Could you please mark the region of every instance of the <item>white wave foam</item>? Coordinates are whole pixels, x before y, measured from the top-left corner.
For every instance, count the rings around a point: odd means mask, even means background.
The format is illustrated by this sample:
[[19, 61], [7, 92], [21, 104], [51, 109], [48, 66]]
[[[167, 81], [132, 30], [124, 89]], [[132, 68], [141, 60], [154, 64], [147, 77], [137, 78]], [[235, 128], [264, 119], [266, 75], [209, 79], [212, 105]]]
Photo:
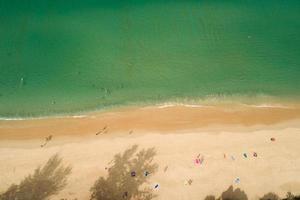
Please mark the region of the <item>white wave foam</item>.
[[161, 109], [172, 107], [179, 106], [187, 107], [196, 108], [210, 107], [212, 106], [207, 106], [199, 104], [190, 104], [174, 103], [169, 103], [167, 104], [159, 105], [158, 108]]
[[22, 118], [20, 117], [16, 117], [8, 118], [0, 117], [0, 121], [13, 121], [30, 120], [36, 120], [49, 119], [53, 118], [51, 119], [69, 118], [85, 118], [89, 116], [86, 115], [73, 115], [69, 116], [51, 116], [35, 117], [26, 117]]
[[278, 104], [260, 104], [258, 105], [246, 105], [248, 106], [258, 108], [280, 108], [287, 109], [291, 109], [291, 107]]
[[86, 115], [73, 115], [75, 116], [70, 116], [68, 117], [75, 118], [86, 118], [88, 116]]
[[[13, 121], [26, 120], [31, 119], [29, 118], [6, 118], [0, 117], [0, 121]], [[32, 119], [33, 119], [33, 118], [32, 117]], [[37, 119], [37, 118], [36, 117], [36, 119]]]

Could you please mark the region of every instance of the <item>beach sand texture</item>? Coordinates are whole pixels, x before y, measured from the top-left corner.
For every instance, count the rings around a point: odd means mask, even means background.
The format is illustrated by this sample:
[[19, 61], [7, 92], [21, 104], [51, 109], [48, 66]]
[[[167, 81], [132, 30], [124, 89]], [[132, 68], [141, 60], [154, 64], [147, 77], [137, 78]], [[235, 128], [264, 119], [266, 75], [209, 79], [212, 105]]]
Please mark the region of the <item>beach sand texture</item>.
[[[0, 126], [0, 191], [4, 191], [13, 183], [17, 183], [34, 170], [38, 166], [46, 162], [51, 155], [58, 153], [63, 157], [65, 163], [72, 165], [73, 171], [69, 178], [67, 187], [58, 195], [50, 198], [54, 200], [63, 198], [74, 199], [89, 199], [89, 190], [98, 177], [107, 175], [106, 168], [115, 155], [124, 151], [134, 145], [138, 145], [140, 149], [154, 147], [157, 153], [153, 161], [158, 164], [158, 171], [149, 177], [149, 186], [153, 188], [156, 184], [160, 184], [158, 189], [153, 189], [153, 193], [158, 195], [156, 199], [191, 200], [202, 199], [211, 194], [218, 196], [231, 185], [245, 190], [249, 199], [256, 199], [268, 192], [275, 192], [279, 195], [284, 196], [288, 190], [296, 194], [300, 192], [300, 133], [299, 112], [298, 108], [281, 108], [238, 106], [229, 108], [225, 106], [215, 107], [178, 106], [130, 108], [101, 113], [92, 113], [80, 118], [59, 118], [13, 121], [1, 121]], [[46, 136], [52, 134], [53, 138], [44, 148], [40, 147]], [[195, 164], [195, 160], [199, 154], [203, 160], [201, 164]], [[107, 126], [107, 132], [96, 135], [104, 126]], [[189, 179], [193, 180], [191, 184], [186, 184]], [[275, 137], [275, 141], [270, 140]]]

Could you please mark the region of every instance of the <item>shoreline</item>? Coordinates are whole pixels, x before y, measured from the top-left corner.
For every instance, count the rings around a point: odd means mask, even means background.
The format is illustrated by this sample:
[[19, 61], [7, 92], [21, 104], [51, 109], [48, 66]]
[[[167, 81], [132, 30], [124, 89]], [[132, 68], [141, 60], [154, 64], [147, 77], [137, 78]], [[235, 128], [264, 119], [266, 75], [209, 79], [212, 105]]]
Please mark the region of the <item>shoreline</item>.
[[7, 117], [0, 116], [0, 122], [5, 121], [19, 121], [34, 120], [53, 119], [76, 118], [81, 118], [88, 117], [94, 114], [100, 114], [118, 110], [121, 110], [133, 108], [142, 108], [155, 107], [160, 109], [179, 106], [186, 107], [194, 108], [213, 107], [227, 106], [230, 107], [235, 106], [254, 108], [283, 108], [287, 109], [300, 108], [300, 102], [297, 101], [295, 102], [288, 101], [279, 103], [280, 102], [276, 101], [269, 103], [261, 102], [253, 103], [229, 101], [213, 101], [204, 101], [200, 103], [195, 101], [184, 101], [183, 103], [179, 101], [175, 101], [165, 102], [153, 104], [149, 103], [150, 104], [139, 104], [135, 105], [133, 104], [113, 106], [109, 106], [105, 108], [93, 110], [89, 110], [76, 112], [72, 113], [62, 113], [46, 115], [37, 116], [19, 117], [11, 117], [7, 116]]
[[287, 108], [300, 107], [300, 96], [292, 97], [280, 97], [264, 95], [257, 95], [253, 96], [245, 95], [221, 96], [223, 95], [218, 96], [210, 95], [205, 97], [191, 98], [176, 98], [167, 100], [159, 101], [154, 101], [134, 102], [122, 104], [111, 105], [100, 108], [91, 109], [83, 110], [79, 110], [72, 112], [57, 112], [59, 113], [51, 112], [49, 114], [31, 115], [32, 114], [25, 116], [21, 115], [7, 116], [0, 116], [0, 121], [9, 121], [32, 120], [46, 119], [57, 118], [79, 118], [87, 116], [96, 113], [104, 113], [117, 110], [121, 110], [129, 108], [154, 107], [162, 108], [176, 106], [195, 107], [228, 106], [243, 106], [267, 108]]

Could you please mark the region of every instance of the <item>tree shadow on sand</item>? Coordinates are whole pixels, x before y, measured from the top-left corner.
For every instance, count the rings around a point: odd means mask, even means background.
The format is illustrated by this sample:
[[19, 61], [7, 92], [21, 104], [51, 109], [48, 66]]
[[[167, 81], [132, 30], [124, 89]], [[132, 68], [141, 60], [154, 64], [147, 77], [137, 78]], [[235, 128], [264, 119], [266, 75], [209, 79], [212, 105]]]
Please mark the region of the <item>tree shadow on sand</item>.
[[152, 193], [152, 189], [148, 185], [148, 180], [150, 175], [156, 172], [158, 168], [157, 164], [153, 163], [153, 159], [156, 154], [154, 148], [144, 149], [137, 152], [139, 146], [135, 145], [120, 154], [115, 155], [113, 161], [113, 165], [108, 170], [108, 176], [105, 178], [101, 177], [96, 181], [91, 189], [91, 200], [121, 200], [123, 199], [132, 200], [136, 199], [141, 200], [150, 200], [156, 196]]
[[260, 200], [282, 200], [280, 199], [285, 200], [300, 200], [300, 195], [295, 195], [290, 192], [287, 192], [286, 196], [285, 198], [281, 198], [276, 194], [272, 192], [269, 192], [259, 199]]
[[207, 196], [205, 199], [206, 200], [248, 200], [248, 198], [245, 192], [238, 188], [237, 189], [233, 189], [233, 186], [230, 186], [227, 190], [222, 193], [220, 197], [216, 199], [216, 197], [212, 195]]
[[67, 176], [71, 174], [71, 167], [66, 165], [66, 167], [62, 165], [62, 157], [61, 159], [57, 153], [51, 157], [43, 167], [38, 167], [32, 175], [28, 175], [25, 179], [23, 179], [19, 185], [14, 184], [9, 187], [6, 192], [0, 194], [0, 200], [41, 200], [48, 199], [50, 196], [58, 194], [67, 184]]
[[277, 194], [270, 192], [264, 195], [264, 196], [259, 199], [260, 200], [280, 200], [279, 196]]
[[[223, 192], [219, 198], [216, 198], [216, 197], [212, 195], [206, 196], [205, 200], [247, 200], [248, 198], [245, 192], [238, 188], [234, 190], [233, 191], [233, 186], [230, 186], [227, 190]], [[286, 198], [281, 198], [276, 194], [272, 192], [270, 192], [259, 198], [259, 200], [300, 200], [300, 195], [295, 195], [290, 192], [289, 191], [286, 195]]]

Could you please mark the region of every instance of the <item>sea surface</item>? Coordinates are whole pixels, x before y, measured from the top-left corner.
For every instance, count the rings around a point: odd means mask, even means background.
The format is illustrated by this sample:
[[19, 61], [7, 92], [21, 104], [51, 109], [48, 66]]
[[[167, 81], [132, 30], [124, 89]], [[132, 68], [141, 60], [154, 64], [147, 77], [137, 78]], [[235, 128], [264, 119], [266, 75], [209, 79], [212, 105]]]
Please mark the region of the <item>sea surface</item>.
[[0, 118], [47, 116], [74, 113], [107, 108], [107, 107], [142, 103], [171, 101], [175, 99], [193, 99], [224, 96], [235, 96], [252, 97], [264, 95], [279, 98], [288, 98], [299, 102], [300, 94], [300, 0], [294, 0], [177, 0], [103, 1], [81, 0], [0, 0]]

